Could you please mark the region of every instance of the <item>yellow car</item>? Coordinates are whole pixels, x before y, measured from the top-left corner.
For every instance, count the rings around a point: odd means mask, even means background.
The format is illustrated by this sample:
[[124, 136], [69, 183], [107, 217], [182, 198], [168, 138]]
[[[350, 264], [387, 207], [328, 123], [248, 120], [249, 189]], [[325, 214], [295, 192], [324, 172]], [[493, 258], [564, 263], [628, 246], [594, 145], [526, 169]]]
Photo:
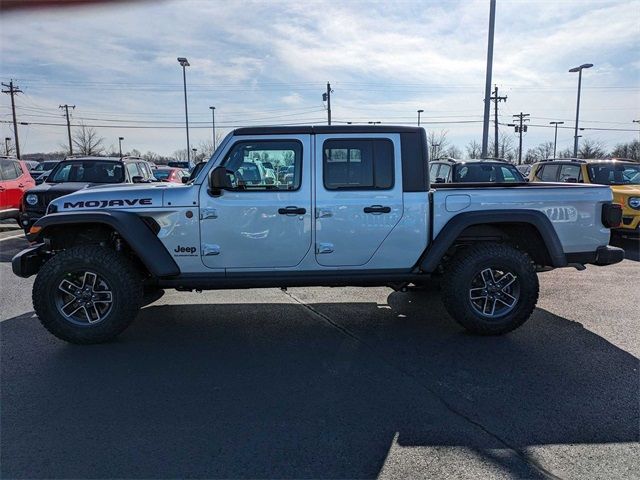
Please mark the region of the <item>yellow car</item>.
[[615, 159], [606, 160], [560, 159], [539, 162], [533, 165], [529, 174], [529, 182], [551, 182], [588, 183], [606, 185], [610, 185], [613, 193], [613, 202], [621, 205], [623, 209], [622, 225], [616, 230], [620, 233], [630, 235], [640, 235], [640, 164], [632, 161]]

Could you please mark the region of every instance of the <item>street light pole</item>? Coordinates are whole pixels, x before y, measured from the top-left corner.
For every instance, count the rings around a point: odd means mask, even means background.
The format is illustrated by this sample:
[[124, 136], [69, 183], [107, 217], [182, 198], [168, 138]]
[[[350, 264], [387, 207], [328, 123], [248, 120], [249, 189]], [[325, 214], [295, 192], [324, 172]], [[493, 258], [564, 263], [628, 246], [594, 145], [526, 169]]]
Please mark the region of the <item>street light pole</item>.
[[574, 158], [577, 158], [578, 146], [578, 132], [579, 114], [580, 102], [581, 88], [581, 84], [582, 70], [584, 69], [593, 67], [593, 64], [587, 63], [570, 69], [569, 72], [572, 73], [579, 72], [578, 85], [577, 97], [576, 118], [575, 122], [574, 145]]
[[119, 154], [122, 159], [123, 154], [122, 153], [122, 142], [124, 139], [124, 137], [120, 137], [122, 136], [118, 137], [119, 145]]
[[215, 153], [216, 148], [216, 144], [215, 125], [215, 106], [210, 106], [209, 108], [211, 109], [212, 113], [212, 128], [213, 146], [213, 150]]
[[425, 112], [424, 111], [423, 109], [419, 109], [418, 111], [417, 109], [418, 118], [417, 125], [420, 126], [420, 121], [421, 113]]
[[558, 130], [558, 125], [561, 125], [565, 123], [562, 121], [553, 121], [549, 123], [555, 126], [554, 144], [554, 148], [553, 157], [555, 160], [556, 156], [557, 136]]
[[177, 60], [182, 67], [183, 71], [183, 83], [184, 93], [185, 115], [186, 132], [187, 146], [187, 155], [188, 165], [191, 166], [190, 149], [189, 133], [188, 114], [187, 95], [186, 84], [186, 67], [190, 65], [188, 61], [185, 57], [178, 57]]
[[5, 150], [6, 156], [9, 156], [9, 143], [11, 139], [10, 137], [5, 137]]

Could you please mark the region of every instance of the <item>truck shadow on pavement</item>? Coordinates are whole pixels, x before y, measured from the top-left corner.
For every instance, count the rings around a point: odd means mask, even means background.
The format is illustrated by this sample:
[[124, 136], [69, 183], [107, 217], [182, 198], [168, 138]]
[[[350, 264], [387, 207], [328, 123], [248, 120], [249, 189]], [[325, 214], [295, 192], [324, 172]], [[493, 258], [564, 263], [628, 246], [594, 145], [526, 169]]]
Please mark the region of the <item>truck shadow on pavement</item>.
[[577, 324], [538, 308], [527, 325], [505, 337], [476, 337], [463, 333], [445, 313], [435, 292], [391, 293], [387, 305], [368, 303], [174, 305], [145, 307], [131, 328], [112, 344], [82, 347], [65, 344], [46, 333], [31, 313], [1, 323], [2, 355], [2, 477], [145, 478], [209, 477], [244, 478], [372, 478], [394, 469], [388, 458], [411, 454], [413, 446], [432, 449], [423, 454], [430, 464], [421, 471], [432, 476], [473, 476], [459, 459], [469, 457], [503, 475], [532, 478], [542, 476], [527, 448], [535, 446], [638, 441], [638, 359]]

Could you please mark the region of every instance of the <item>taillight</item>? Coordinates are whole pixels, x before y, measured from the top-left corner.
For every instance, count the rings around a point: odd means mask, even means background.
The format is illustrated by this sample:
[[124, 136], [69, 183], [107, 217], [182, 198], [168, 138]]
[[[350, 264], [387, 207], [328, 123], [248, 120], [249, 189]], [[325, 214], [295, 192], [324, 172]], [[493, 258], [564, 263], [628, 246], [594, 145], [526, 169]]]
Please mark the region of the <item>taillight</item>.
[[615, 228], [619, 227], [622, 222], [622, 206], [618, 204], [614, 203], [604, 203], [602, 209], [602, 223], [605, 227], [610, 228]]

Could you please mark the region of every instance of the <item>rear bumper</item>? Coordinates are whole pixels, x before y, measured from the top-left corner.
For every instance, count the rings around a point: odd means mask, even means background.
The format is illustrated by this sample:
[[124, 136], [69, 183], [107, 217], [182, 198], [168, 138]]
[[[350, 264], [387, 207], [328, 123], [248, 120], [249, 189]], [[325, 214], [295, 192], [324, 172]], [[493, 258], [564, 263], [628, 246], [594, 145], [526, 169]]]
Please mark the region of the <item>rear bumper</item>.
[[566, 254], [568, 264], [591, 264], [599, 266], [603, 266], [615, 264], [620, 262], [624, 259], [625, 251], [621, 248], [607, 245], [598, 247], [595, 252], [584, 252], [570, 253]]
[[41, 243], [23, 250], [14, 256], [12, 260], [12, 270], [15, 275], [26, 278], [36, 273], [45, 261], [45, 257], [42, 251], [44, 244]]

